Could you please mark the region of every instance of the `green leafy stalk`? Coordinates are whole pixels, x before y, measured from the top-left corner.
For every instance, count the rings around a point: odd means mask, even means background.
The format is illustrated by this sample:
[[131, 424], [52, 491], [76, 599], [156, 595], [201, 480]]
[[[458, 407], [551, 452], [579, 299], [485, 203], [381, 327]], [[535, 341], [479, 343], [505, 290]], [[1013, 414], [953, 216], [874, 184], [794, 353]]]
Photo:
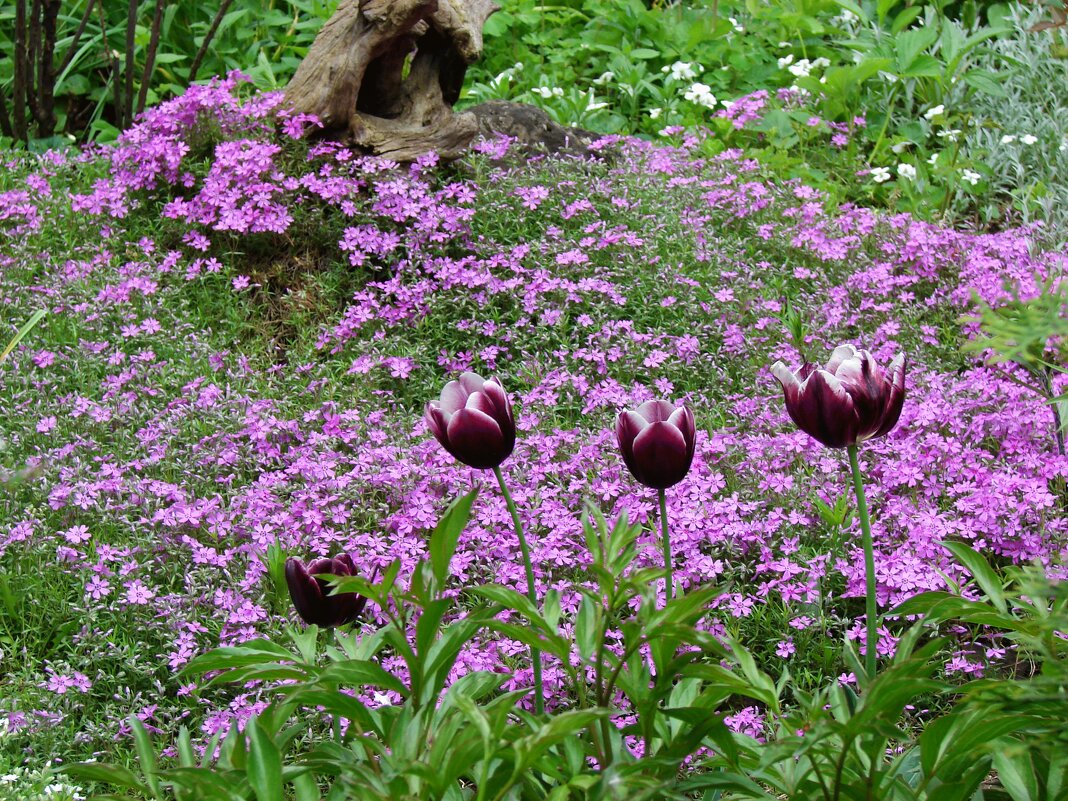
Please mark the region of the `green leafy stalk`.
[[673, 596], [672, 552], [670, 545], [665, 488], [660, 488], [658, 492], [660, 512], [661, 536], [665, 570], [665, 602], [670, 601]]
[[[533, 604], [538, 605], [535, 580], [530, 551], [516, 507], [504, 480], [502, 473], [499, 466], [494, 468], [494, 472], [512, 519], [514, 527], [520, 546], [526, 574], [528, 589], [527, 595]], [[531, 652], [535, 690], [535, 712], [540, 715], [544, 712], [544, 694], [541, 657], [539, 649], [532, 645]]]
[[874, 679], [876, 674], [877, 624], [876, 583], [873, 546], [870, 521], [863, 484], [858, 461], [858, 447], [854, 444], [847, 447], [849, 456], [854, 487], [862, 531], [862, 543], [864, 552], [866, 579], [866, 654], [865, 664], [869, 679]]

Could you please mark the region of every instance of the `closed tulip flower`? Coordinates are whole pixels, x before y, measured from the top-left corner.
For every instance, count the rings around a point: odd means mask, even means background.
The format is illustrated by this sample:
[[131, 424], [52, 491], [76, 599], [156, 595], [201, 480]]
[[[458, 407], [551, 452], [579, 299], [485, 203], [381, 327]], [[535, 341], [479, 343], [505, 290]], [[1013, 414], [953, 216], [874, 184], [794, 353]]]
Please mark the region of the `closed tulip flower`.
[[696, 432], [693, 413], [687, 407], [677, 407], [665, 400], [653, 400], [642, 404], [636, 411], [624, 411], [617, 417], [616, 434], [625, 464], [636, 479], [646, 486], [661, 490], [675, 485], [688, 474], [695, 451]]
[[428, 402], [425, 411], [425, 418], [431, 431], [447, 452], [466, 465], [480, 469], [495, 469], [513, 452], [516, 436], [515, 421], [509, 400], [499, 380], [495, 378], [487, 380], [471, 372], [464, 372], [457, 381], [449, 381], [441, 392], [440, 400]]
[[341, 554], [332, 558], [322, 558], [312, 561], [307, 567], [297, 558], [288, 558], [285, 564], [285, 577], [296, 611], [305, 622], [323, 627], [337, 627], [354, 621], [362, 613], [368, 599], [354, 592], [329, 595], [329, 584], [325, 580], [316, 578], [316, 574], [331, 574], [339, 576], [352, 576], [358, 574], [350, 554]]
[[905, 395], [905, 355], [900, 353], [885, 370], [876, 363], [868, 351], [858, 350], [849, 344], [835, 348], [825, 368], [806, 363], [795, 374], [780, 361], [771, 366], [772, 373], [783, 387], [787, 411], [798, 427], [826, 446], [834, 448], [844, 448], [887, 434], [896, 424], [900, 416]]

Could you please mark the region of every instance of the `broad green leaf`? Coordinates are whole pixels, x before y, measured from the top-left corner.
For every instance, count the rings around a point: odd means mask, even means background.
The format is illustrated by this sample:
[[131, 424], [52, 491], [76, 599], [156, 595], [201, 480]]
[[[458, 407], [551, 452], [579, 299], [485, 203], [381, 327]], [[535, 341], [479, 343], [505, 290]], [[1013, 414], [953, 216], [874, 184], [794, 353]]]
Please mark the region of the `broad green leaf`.
[[245, 731], [249, 738], [249, 750], [246, 768], [246, 775], [258, 801], [284, 801], [282, 766], [281, 755], [271, 735], [266, 731], [258, 718], [254, 717], [248, 721]]
[[989, 95], [1000, 97], [1006, 97], [1007, 93], [999, 81], [995, 74], [985, 70], [973, 69], [964, 74], [963, 79], [966, 84], [979, 91]]
[[1001, 580], [983, 556], [964, 543], [954, 542], [941, 542], [972, 575], [979, 586], [993, 605], [1002, 613], [1007, 613], [1008, 609]]
[[906, 31], [897, 36], [895, 40], [895, 46], [897, 69], [899, 73], [904, 73], [909, 70], [918, 59], [921, 53], [933, 44], [938, 36], [938, 31], [932, 28], [923, 27]]
[[142, 773], [153, 796], [158, 799], [163, 799], [157, 775], [158, 765], [155, 752], [148, 733], [141, 720], [135, 715], [131, 715], [128, 720], [132, 731]]
[[477, 488], [451, 503], [431, 534], [428, 548], [432, 569], [439, 586], [443, 586], [449, 575], [449, 566], [460, 536], [469, 520], [472, 505], [478, 494]]
[[992, 764], [997, 773], [1002, 787], [1007, 791], [1014, 801], [1040, 801], [1039, 789], [1031, 754], [1022, 744], [1007, 743], [1002, 747], [994, 750]]

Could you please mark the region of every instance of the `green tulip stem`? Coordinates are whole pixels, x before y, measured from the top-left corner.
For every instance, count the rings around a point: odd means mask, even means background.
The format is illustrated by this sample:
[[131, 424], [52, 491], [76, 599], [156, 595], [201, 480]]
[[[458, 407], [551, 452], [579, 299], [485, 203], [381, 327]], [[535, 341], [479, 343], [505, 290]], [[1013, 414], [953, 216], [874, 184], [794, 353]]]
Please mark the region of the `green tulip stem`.
[[865, 663], [869, 681], [876, 677], [876, 656], [878, 637], [877, 624], [876, 581], [872, 535], [869, 514], [858, 459], [858, 447], [854, 444], [847, 447], [849, 456], [855, 495], [861, 524], [866, 576], [866, 655]]
[[[534, 574], [530, 551], [515, 504], [505, 482], [499, 466], [496, 466], [494, 472], [512, 519], [514, 527], [520, 546], [523, 558], [528, 588], [527, 595], [533, 604], [538, 605]], [[541, 657], [540, 651], [532, 644], [531, 651], [535, 690], [535, 712], [540, 715], [544, 712], [544, 694]]]
[[661, 528], [661, 536], [665, 570], [665, 601], [672, 601], [673, 593], [672, 553], [670, 545], [666, 497], [665, 489], [659, 488], [658, 492]]

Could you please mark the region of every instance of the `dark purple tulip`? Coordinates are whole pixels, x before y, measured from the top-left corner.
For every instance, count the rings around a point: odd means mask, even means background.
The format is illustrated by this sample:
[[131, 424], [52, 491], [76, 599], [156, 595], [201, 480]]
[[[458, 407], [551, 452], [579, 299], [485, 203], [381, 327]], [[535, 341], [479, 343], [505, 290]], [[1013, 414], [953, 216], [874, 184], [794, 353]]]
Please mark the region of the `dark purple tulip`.
[[355, 592], [328, 595], [330, 589], [327, 581], [314, 577], [318, 574], [331, 574], [339, 576], [353, 576], [358, 574], [350, 554], [341, 554], [335, 557], [315, 559], [307, 567], [297, 558], [288, 558], [285, 565], [285, 577], [296, 611], [305, 622], [323, 627], [334, 627], [353, 622], [362, 612], [367, 602], [367, 598]]
[[431, 401], [426, 405], [425, 418], [431, 431], [447, 452], [463, 463], [478, 469], [490, 469], [498, 467], [513, 451], [516, 437], [515, 421], [509, 400], [499, 380], [495, 378], [487, 380], [471, 372], [465, 372], [455, 381], [450, 381], [443, 389], [439, 401]]
[[869, 439], [883, 436], [895, 426], [900, 416], [905, 395], [905, 354], [898, 354], [885, 372], [866, 350], [858, 350], [850, 345], [841, 345], [834, 350], [830, 360], [823, 369], [806, 362], [795, 375], [780, 360], [771, 367], [772, 372], [783, 388], [788, 413], [798, 427], [826, 446], [836, 448], [852, 446]]
[[689, 471], [695, 451], [696, 431], [693, 413], [687, 407], [677, 407], [665, 400], [653, 400], [642, 404], [636, 411], [624, 411], [618, 417], [616, 427], [617, 440], [627, 467], [640, 483], [656, 489], [665, 489], [680, 482]]

